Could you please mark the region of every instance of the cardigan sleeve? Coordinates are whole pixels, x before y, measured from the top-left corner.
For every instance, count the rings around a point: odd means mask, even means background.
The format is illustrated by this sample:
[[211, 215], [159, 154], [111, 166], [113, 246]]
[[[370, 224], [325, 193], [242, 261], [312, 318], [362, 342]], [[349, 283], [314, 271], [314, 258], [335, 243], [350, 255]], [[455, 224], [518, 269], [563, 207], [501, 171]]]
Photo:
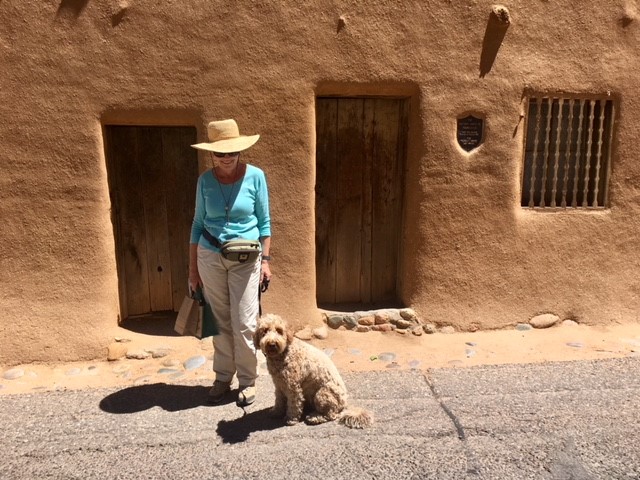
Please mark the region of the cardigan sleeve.
[[195, 210], [191, 230], [190, 243], [195, 244], [199, 243], [200, 238], [204, 229], [205, 207], [205, 201], [203, 195], [202, 176], [199, 176], [197, 183], [195, 201]]
[[258, 178], [257, 194], [255, 206], [255, 212], [258, 224], [259, 236], [262, 237], [271, 237], [271, 226], [269, 204], [269, 197], [266, 177], [263, 171], [260, 171]]

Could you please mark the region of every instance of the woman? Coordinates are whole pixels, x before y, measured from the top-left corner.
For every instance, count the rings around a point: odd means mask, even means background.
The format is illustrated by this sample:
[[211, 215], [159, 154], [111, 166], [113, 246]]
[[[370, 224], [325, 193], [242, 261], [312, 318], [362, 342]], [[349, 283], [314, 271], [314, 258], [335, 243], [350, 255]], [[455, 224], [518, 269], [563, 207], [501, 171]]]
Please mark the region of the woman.
[[[260, 135], [242, 136], [234, 119], [208, 123], [208, 137], [211, 142], [195, 144], [191, 147], [209, 152], [214, 166], [200, 175], [197, 184], [195, 211], [190, 238], [189, 285], [194, 290], [201, 285], [206, 302], [210, 304], [219, 329], [219, 335], [214, 336], [214, 351], [213, 368], [216, 378], [208, 396], [210, 403], [220, 403], [229, 389], [235, 373], [239, 383], [238, 404], [243, 407], [254, 402], [256, 393], [257, 363], [256, 352], [252, 338], [255, 331], [259, 312], [259, 287], [263, 280], [270, 280], [269, 254], [271, 233], [267, 184], [264, 172], [257, 167], [239, 162], [240, 153], [254, 145]], [[260, 241], [262, 253], [256, 260], [243, 263], [226, 259], [219, 248], [225, 242], [238, 238]]]

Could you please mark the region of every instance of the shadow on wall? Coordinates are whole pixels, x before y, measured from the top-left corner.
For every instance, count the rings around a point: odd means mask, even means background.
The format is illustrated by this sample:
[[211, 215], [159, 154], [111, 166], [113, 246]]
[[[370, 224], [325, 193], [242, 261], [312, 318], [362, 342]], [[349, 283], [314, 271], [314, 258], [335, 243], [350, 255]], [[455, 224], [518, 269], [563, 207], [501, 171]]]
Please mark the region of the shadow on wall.
[[489, 73], [497, 56], [498, 51], [503, 41], [510, 23], [510, 15], [505, 6], [497, 5], [492, 8], [486, 28], [482, 46], [482, 51], [480, 61], [480, 79]]
[[164, 312], [155, 312], [143, 315], [133, 316], [126, 319], [120, 323], [119, 327], [138, 333], [153, 336], [168, 336], [166, 337], [180, 336], [174, 329], [177, 313], [169, 310]]
[[89, 0], [62, 0], [56, 14], [56, 18], [67, 17], [72, 17], [76, 20], [78, 18], [89, 2]]

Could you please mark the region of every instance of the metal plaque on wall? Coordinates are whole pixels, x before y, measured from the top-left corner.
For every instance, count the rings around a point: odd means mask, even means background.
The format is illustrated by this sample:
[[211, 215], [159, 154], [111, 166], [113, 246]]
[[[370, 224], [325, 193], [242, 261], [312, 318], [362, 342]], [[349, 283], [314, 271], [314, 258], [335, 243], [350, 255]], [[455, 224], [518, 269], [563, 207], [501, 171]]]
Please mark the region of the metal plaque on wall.
[[484, 120], [468, 114], [468, 116], [457, 119], [457, 141], [461, 148], [468, 152], [478, 147], [482, 143], [483, 137]]

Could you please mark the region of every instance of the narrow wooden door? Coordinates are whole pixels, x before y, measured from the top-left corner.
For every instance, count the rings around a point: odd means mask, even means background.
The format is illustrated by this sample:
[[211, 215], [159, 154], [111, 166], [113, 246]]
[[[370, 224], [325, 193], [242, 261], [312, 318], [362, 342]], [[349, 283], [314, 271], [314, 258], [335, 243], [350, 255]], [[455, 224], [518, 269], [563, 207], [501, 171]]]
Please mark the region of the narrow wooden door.
[[196, 142], [196, 128], [190, 127], [105, 126], [106, 151], [116, 250], [121, 312], [121, 320], [137, 315], [162, 311], [178, 310], [187, 288], [189, 235], [193, 214], [198, 167], [196, 151], [189, 146]]
[[317, 300], [319, 304], [386, 304], [397, 303], [397, 271], [400, 242], [403, 192], [403, 176], [405, 156], [408, 106], [406, 100], [381, 98], [318, 98], [316, 105], [317, 152], [316, 199], [316, 246]]

